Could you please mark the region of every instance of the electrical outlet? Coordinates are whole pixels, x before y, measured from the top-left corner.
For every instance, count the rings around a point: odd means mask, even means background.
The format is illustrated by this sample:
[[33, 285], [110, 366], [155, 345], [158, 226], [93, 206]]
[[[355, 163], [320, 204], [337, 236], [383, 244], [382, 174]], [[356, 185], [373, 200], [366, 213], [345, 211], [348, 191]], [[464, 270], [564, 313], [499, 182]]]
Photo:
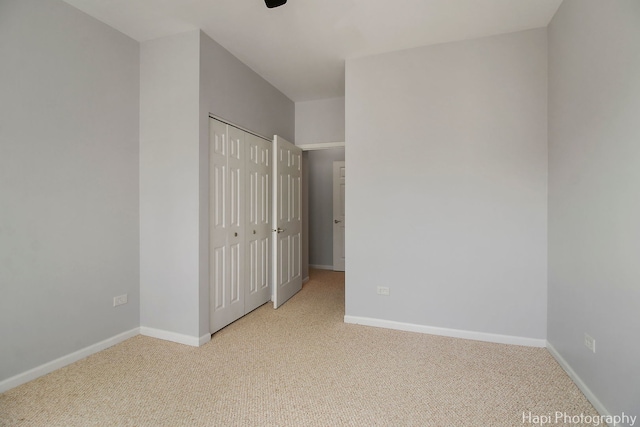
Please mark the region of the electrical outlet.
[[378, 286], [377, 289], [377, 294], [381, 295], [388, 296], [390, 295], [390, 291], [388, 287]]
[[584, 345], [594, 353], [596, 352], [595, 345], [595, 339], [586, 333], [584, 335]]
[[125, 295], [122, 295], [114, 297], [113, 301], [113, 305], [114, 307], [125, 304], [128, 302], [128, 294], [123, 294]]

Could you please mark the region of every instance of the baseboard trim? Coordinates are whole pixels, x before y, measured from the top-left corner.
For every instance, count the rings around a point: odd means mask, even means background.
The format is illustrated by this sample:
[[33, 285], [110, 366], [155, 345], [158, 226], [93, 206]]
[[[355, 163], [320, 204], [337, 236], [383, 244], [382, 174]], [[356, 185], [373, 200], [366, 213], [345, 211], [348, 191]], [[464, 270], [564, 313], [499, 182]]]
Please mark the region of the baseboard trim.
[[324, 270], [332, 270], [334, 269], [333, 265], [321, 265], [311, 264], [310, 263], [309, 268], [312, 268]]
[[370, 326], [405, 331], [457, 338], [496, 343], [505, 344], [544, 348], [547, 344], [546, 339], [539, 339], [488, 333], [436, 327], [378, 319], [344, 315], [344, 323]]
[[551, 343], [547, 341], [546, 348], [571, 379], [581, 391], [594, 407], [599, 414], [606, 417], [611, 417], [610, 413], [606, 408], [572, 368], [568, 362], [564, 359]]
[[199, 345], [197, 346], [201, 346], [211, 341], [212, 334], [208, 333], [204, 335], [202, 335], [199, 339]]
[[302, 284], [306, 284], [308, 281], [309, 283], [310, 277], [308, 276], [302, 280]]
[[191, 346], [196, 347], [203, 345], [211, 340], [211, 334], [206, 334], [200, 337], [196, 337], [168, 331], [147, 327], [140, 327], [140, 334], [146, 336]]
[[140, 328], [135, 328], [119, 334], [97, 343], [91, 345], [79, 350], [46, 363], [0, 382], [0, 393], [4, 392], [38, 378], [89, 356], [126, 340], [140, 334]]

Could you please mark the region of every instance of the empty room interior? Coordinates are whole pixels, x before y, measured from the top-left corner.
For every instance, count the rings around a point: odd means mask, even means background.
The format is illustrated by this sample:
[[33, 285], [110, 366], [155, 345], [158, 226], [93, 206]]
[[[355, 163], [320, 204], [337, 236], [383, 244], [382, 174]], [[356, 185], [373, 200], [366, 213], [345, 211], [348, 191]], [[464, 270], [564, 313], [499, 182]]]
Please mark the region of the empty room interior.
[[[25, 425], [599, 425], [633, 426], [640, 413], [640, 4], [638, 0], [287, 0], [202, 0], [186, 2], [178, 0], [0, 0], [0, 426]], [[185, 403], [164, 403], [172, 415], [143, 406], [177, 392]], [[255, 351], [269, 358], [249, 371], [239, 363]], [[138, 378], [138, 382], [107, 395], [124, 377]], [[342, 178], [343, 212], [336, 210], [337, 179]], [[56, 414], [46, 412], [56, 399], [65, 402]], [[164, 373], [174, 377], [153, 382], [150, 372]], [[113, 399], [122, 395], [132, 407], [124, 410]], [[190, 372], [206, 383], [186, 381]], [[61, 393], [50, 379], [67, 384]], [[378, 381], [365, 378], [378, 368]]]

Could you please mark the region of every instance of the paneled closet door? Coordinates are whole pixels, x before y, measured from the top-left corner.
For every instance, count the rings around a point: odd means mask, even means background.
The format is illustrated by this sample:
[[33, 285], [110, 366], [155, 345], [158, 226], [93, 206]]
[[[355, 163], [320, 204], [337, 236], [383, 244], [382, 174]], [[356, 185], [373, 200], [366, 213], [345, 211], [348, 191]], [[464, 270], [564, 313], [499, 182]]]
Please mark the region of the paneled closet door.
[[246, 175], [247, 179], [246, 186], [246, 273], [245, 312], [248, 313], [271, 299], [271, 206], [271, 167], [271, 142], [250, 134], [246, 134]]
[[245, 152], [245, 133], [216, 120], [210, 120], [210, 266], [210, 329], [212, 333], [245, 315], [244, 299], [245, 269], [245, 202], [244, 198], [245, 178], [244, 172]]
[[273, 180], [274, 204], [273, 211], [274, 219], [273, 269], [273, 298], [274, 308], [277, 308], [302, 289], [301, 264], [301, 237], [302, 233], [301, 218], [301, 165], [302, 153], [300, 148], [275, 135], [273, 144], [274, 156], [274, 165]]

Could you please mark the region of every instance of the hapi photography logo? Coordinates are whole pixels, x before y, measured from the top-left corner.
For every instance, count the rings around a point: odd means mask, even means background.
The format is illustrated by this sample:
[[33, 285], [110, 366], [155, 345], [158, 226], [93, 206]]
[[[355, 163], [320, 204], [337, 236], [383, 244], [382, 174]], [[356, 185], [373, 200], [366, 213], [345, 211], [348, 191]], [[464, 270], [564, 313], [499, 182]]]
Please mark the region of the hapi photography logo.
[[601, 415], [569, 414], [565, 412], [555, 411], [557, 412], [540, 415], [529, 412], [522, 412], [522, 423], [536, 426], [557, 425], [561, 425], [565, 426], [576, 425], [608, 426], [616, 426], [622, 424], [634, 427], [637, 416], [631, 416], [624, 413], [620, 415]]

